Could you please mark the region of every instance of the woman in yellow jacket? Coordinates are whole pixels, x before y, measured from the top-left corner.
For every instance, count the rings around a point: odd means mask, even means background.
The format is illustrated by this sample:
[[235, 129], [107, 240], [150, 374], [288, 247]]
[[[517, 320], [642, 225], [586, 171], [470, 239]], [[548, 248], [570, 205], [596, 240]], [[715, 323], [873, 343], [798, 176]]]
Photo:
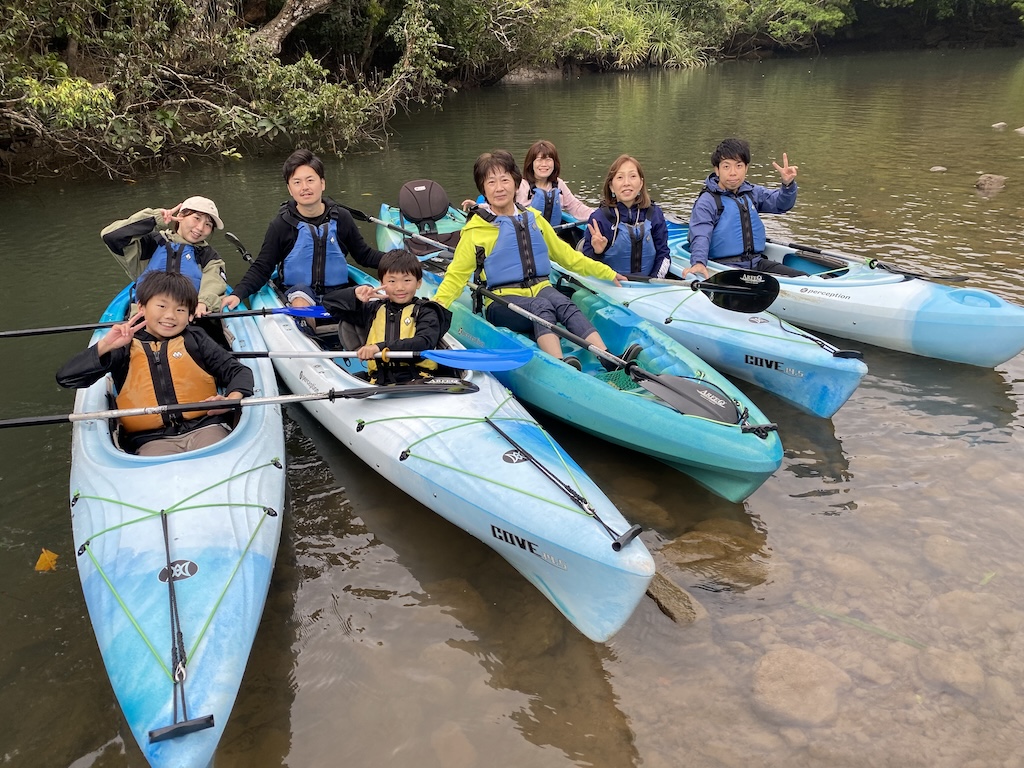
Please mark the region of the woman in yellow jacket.
[[[434, 299], [447, 309], [459, 296], [472, 276], [476, 276], [475, 282], [550, 323], [558, 323], [600, 350], [608, 349], [592, 324], [572, 301], [552, 286], [548, 279], [552, 261], [576, 273], [617, 282], [624, 278], [606, 265], [588, 258], [560, 239], [547, 221], [535, 209], [517, 206], [516, 196], [522, 177], [513, 156], [502, 149], [478, 156], [474, 166], [474, 179], [490, 210], [478, 206], [463, 229], [451, 263]], [[532, 333], [543, 352], [562, 359], [560, 340], [549, 328], [522, 317], [498, 301], [486, 306], [485, 315], [490, 323], [522, 333]]]

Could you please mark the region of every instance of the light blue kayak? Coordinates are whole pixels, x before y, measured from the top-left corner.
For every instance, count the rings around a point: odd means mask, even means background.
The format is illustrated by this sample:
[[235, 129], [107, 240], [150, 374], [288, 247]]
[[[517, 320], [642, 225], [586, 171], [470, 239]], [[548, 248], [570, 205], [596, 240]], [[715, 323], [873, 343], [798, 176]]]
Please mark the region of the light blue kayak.
[[[336, 393], [337, 397], [303, 403], [310, 414], [366, 464], [411, 497], [494, 549], [552, 602], [586, 637], [599, 642], [607, 640], [626, 622], [642, 598], [655, 571], [653, 559], [632, 527], [591, 479], [493, 376], [479, 371], [451, 371], [423, 383], [370, 389], [362, 361], [348, 357], [321, 359], [298, 356], [322, 352], [322, 346], [285, 314], [262, 316], [258, 321], [264, 340], [275, 355], [273, 362], [283, 382], [294, 394]], [[281, 299], [268, 287], [252, 298], [253, 308], [281, 308]], [[358, 282], [376, 283], [352, 266], [349, 277]], [[460, 350], [463, 346], [449, 336], [449, 347]]]
[[[748, 314], [716, 306], [704, 292], [691, 290], [689, 282], [666, 283], [630, 282], [617, 286], [611, 283], [568, 273], [556, 265], [552, 273], [564, 275], [613, 302], [623, 304], [652, 323], [721, 372], [756, 385], [805, 412], [829, 419], [851, 396], [867, 372], [867, 366], [859, 359], [860, 355], [843, 350], [764, 311]], [[566, 223], [575, 223], [574, 219], [563, 214]]]
[[[1024, 309], [984, 290], [922, 279], [901, 271], [890, 271], [878, 262], [822, 252], [817, 253], [769, 242], [764, 253], [771, 259], [812, 274], [801, 277], [776, 276], [781, 286], [780, 295], [771, 306], [771, 312], [801, 327], [917, 355], [984, 367], [996, 366], [1024, 351]], [[670, 225], [670, 245], [676, 269], [689, 267], [685, 225]], [[711, 263], [711, 271], [727, 268]]]
[[[451, 333], [468, 348], [527, 349], [534, 355], [526, 366], [495, 375], [521, 400], [537, 409], [613, 443], [643, 452], [685, 473], [716, 494], [735, 502], [746, 498], [773, 474], [782, 461], [782, 446], [772, 423], [728, 380], [675, 341], [632, 312], [587, 291], [577, 291], [573, 299], [591, 320], [612, 352], [620, 354], [630, 345], [642, 348], [636, 362], [641, 369], [657, 376], [663, 375], [695, 391], [696, 396], [733, 403], [739, 415], [733, 424], [709, 419], [699, 407], [688, 413], [680, 412], [636, 382], [623, 371], [607, 373], [593, 354], [562, 341], [564, 353], [580, 360], [581, 371], [541, 351], [531, 338], [490, 324], [481, 316], [473, 313], [469, 288], [450, 308], [454, 315]], [[377, 243], [383, 251], [403, 245], [403, 235], [384, 226], [377, 226]], [[424, 276], [422, 294], [432, 297], [444, 275], [428, 270]], [[403, 226], [398, 210], [384, 205], [379, 220], [397, 226]]]
[[[206, 768], [210, 763], [234, 703], [263, 611], [280, 538], [285, 494], [284, 446], [280, 405], [242, 408], [236, 429], [215, 445], [170, 457], [143, 457], [124, 453], [114, 445], [108, 421], [77, 421], [73, 426], [70, 490], [76, 562], [88, 611], [107, 673], [125, 718], [146, 759], [153, 768]], [[233, 318], [224, 322], [237, 351], [266, 350], [251, 318]], [[108, 411], [109, 376], [76, 394], [75, 412]], [[270, 361], [247, 361], [254, 374], [256, 395], [273, 397], [278, 391]], [[123, 320], [128, 306], [127, 288], [110, 305], [101, 321]], [[172, 632], [171, 610], [175, 610], [177, 631]]]

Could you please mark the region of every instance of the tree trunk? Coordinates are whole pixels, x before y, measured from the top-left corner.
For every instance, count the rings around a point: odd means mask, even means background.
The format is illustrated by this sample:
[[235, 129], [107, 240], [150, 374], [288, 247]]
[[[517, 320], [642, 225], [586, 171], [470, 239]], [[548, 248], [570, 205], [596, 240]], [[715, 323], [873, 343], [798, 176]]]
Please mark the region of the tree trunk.
[[335, 0], [286, 0], [284, 6], [276, 17], [263, 27], [251, 35], [251, 42], [258, 42], [268, 47], [271, 52], [275, 54], [280, 52], [284, 39], [304, 20], [322, 11], [331, 5]]

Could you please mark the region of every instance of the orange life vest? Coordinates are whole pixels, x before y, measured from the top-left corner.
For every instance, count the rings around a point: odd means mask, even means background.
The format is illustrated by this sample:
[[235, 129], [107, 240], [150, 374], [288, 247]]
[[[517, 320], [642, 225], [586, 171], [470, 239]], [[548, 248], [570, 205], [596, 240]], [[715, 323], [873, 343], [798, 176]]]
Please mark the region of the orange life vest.
[[[187, 351], [182, 335], [165, 342], [132, 340], [127, 376], [116, 398], [117, 407], [121, 409], [198, 402], [217, 394], [216, 380], [197, 363]], [[190, 412], [123, 417], [120, 421], [125, 431], [131, 433], [155, 430], [191, 419], [202, 418], [206, 411], [190, 411]]]

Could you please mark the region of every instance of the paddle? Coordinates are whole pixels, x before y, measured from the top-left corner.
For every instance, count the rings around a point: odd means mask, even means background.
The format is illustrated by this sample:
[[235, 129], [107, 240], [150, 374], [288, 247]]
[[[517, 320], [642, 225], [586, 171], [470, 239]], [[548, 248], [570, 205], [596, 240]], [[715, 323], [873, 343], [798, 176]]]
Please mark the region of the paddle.
[[[323, 307], [315, 306], [313, 307], [285, 307], [237, 311], [206, 314], [203, 318], [220, 319], [243, 316], [255, 316], [279, 314], [308, 318], [330, 318], [331, 316]], [[116, 321], [27, 329], [0, 331], [0, 338], [22, 337], [54, 334], [74, 331], [93, 330], [112, 327], [126, 321]]]
[[321, 393], [285, 395], [269, 397], [251, 397], [238, 400], [225, 400], [163, 405], [146, 407], [6, 419], [0, 421], [0, 428], [46, 425], [60, 423], [111, 419], [125, 417], [189, 411], [203, 411], [219, 409], [294, 403], [317, 400], [362, 399], [377, 395], [392, 397], [416, 396], [430, 394], [465, 394], [479, 391], [479, 386], [461, 379], [437, 377], [402, 385], [365, 387], [343, 390], [331, 390]]
[[881, 269], [891, 273], [914, 278], [937, 281], [962, 282], [968, 280], [969, 276], [959, 275], [937, 275], [921, 273], [900, 269], [886, 262], [869, 257], [861, 259], [796, 243], [779, 241], [766, 237], [767, 242], [798, 250], [838, 259], [850, 263], [864, 263], [871, 269]]
[[[420, 352], [400, 351], [387, 351], [385, 360], [424, 358], [452, 368], [483, 371], [499, 371], [510, 370], [526, 364], [532, 357], [532, 351], [525, 348], [511, 348], [507, 349], [447, 349], [425, 350]], [[353, 358], [357, 357], [357, 353], [353, 351], [255, 351], [234, 353], [235, 358], [307, 358], [322, 359]], [[375, 359], [385, 359], [385, 354], [376, 354]]]
[[716, 273], [704, 281], [696, 280], [690, 281], [669, 279], [630, 274], [626, 276], [629, 281], [681, 287], [688, 284], [694, 292], [700, 291], [706, 294], [713, 303], [721, 308], [742, 313], [753, 314], [766, 310], [778, 296], [780, 288], [778, 281], [770, 275], [758, 271], [737, 269]]
[[601, 358], [624, 368], [631, 379], [679, 412], [729, 424], [738, 424], [741, 419], [735, 403], [723, 392], [713, 385], [682, 377], [653, 374], [604, 350], [591, 344], [581, 337], [557, 325], [535, 315], [509, 300], [470, 281], [468, 285], [471, 289], [505, 305], [513, 312], [545, 328]]

